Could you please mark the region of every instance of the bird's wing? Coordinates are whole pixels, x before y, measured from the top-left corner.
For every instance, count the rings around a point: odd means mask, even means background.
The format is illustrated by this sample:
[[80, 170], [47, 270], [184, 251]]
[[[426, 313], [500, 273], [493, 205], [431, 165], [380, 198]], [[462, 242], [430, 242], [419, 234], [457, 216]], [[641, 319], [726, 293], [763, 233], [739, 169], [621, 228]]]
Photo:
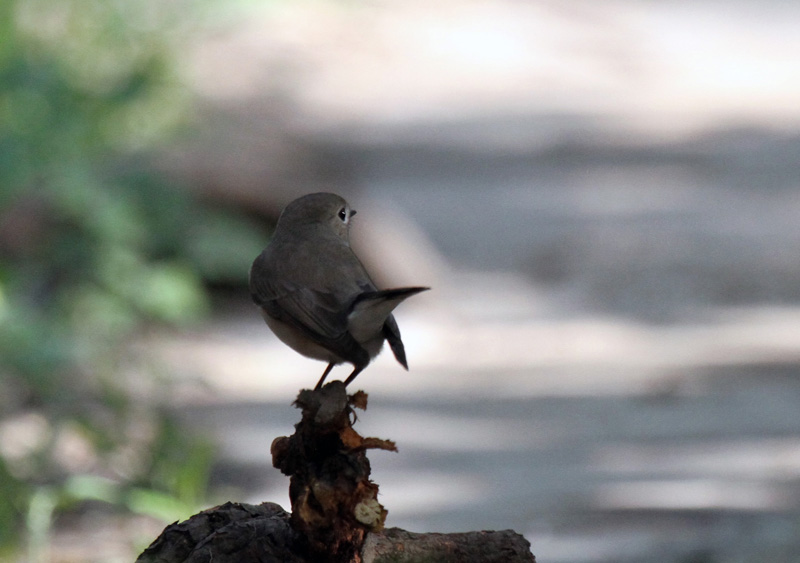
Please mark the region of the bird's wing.
[[265, 300], [262, 305], [270, 315], [279, 320], [299, 325], [305, 331], [315, 334], [322, 338], [336, 338], [347, 331], [346, 315], [334, 295], [295, 285], [284, 281], [270, 292], [272, 297]]
[[297, 329], [312, 341], [329, 350], [346, 361], [356, 364], [366, 364], [369, 360], [369, 354], [352, 336], [348, 331], [347, 311], [349, 307], [344, 308], [335, 295], [301, 286], [285, 281], [280, 282], [263, 276], [251, 283], [251, 291], [254, 300], [268, 315]]

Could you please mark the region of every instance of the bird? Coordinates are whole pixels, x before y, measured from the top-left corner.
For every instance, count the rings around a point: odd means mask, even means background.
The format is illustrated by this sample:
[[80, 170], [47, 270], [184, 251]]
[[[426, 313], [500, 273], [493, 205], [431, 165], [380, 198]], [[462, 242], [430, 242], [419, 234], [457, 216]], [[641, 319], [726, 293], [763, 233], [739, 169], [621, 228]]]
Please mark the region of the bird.
[[343, 383], [346, 388], [382, 350], [384, 342], [388, 343], [398, 363], [408, 371], [408, 364], [399, 328], [392, 312], [403, 300], [431, 288], [419, 286], [379, 290], [352, 249], [349, 238], [351, 224], [356, 212], [340, 195], [322, 192], [304, 195], [290, 202], [282, 211], [270, 242], [253, 262], [249, 274], [249, 290], [267, 325], [280, 340], [305, 357], [329, 362], [314, 389], [320, 389], [335, 364], [350, 363], [354, 369]]

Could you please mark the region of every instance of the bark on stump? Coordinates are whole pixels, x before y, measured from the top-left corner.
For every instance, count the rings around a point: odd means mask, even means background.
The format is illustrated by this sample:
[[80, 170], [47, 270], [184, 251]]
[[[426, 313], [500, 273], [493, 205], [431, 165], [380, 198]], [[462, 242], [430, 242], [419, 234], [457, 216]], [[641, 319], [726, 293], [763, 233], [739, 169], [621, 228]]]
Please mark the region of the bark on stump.
[[228, 503], [200, 513], [183, 522], [170, 525], [138, 558], [137, 563], [222, 563], [247, 561], [300, 563], [309, 562], [344, 563], [482, 562], [497, 563], [535, 562], [526, 539], [512, 531], [447, 534], [417, 534], [394, 528], [382, 529], [388, 511], [377, 502], [378, 486], [370, 480], [370, 465], [365, 453], [367, 449], [397, 450], [392, 441], [361, 437], [351, 426], [356, 421], [355, 408], [366, 409], [368, 396], [360, 391], [349, 397], [342, 382], [334, 381], [315, 391], [302, 390], [294, 403], [303, 412], [292, 436], [275, 438], [272, 445], [273, 465], [290, 477], [291, 516], [276, 504], [251, 505]]

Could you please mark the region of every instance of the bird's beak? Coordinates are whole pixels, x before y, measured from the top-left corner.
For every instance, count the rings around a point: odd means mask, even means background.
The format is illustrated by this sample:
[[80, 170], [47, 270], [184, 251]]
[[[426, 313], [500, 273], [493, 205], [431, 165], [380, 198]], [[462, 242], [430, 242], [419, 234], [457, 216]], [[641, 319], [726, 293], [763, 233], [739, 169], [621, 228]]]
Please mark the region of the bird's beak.
[[358, 212], [354, 209], [351, 209], [350, 211], [350, 215], [351, 217], [355, 215]]

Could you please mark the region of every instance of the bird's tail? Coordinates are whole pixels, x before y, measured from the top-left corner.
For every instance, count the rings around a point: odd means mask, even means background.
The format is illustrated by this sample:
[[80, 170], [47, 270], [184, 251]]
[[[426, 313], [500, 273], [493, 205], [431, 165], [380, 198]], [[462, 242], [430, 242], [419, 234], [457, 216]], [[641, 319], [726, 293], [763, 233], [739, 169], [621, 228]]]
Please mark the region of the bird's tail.
[[416, 294], [429, 289], [428, 287], [407, 287], [368, 292], [359, 295], [355, 301], [348, 316], [349, 331], [357, 341], [365, 340], [373, 335], [382, 333], [384, 325], [394, 309], [404, 300]]

